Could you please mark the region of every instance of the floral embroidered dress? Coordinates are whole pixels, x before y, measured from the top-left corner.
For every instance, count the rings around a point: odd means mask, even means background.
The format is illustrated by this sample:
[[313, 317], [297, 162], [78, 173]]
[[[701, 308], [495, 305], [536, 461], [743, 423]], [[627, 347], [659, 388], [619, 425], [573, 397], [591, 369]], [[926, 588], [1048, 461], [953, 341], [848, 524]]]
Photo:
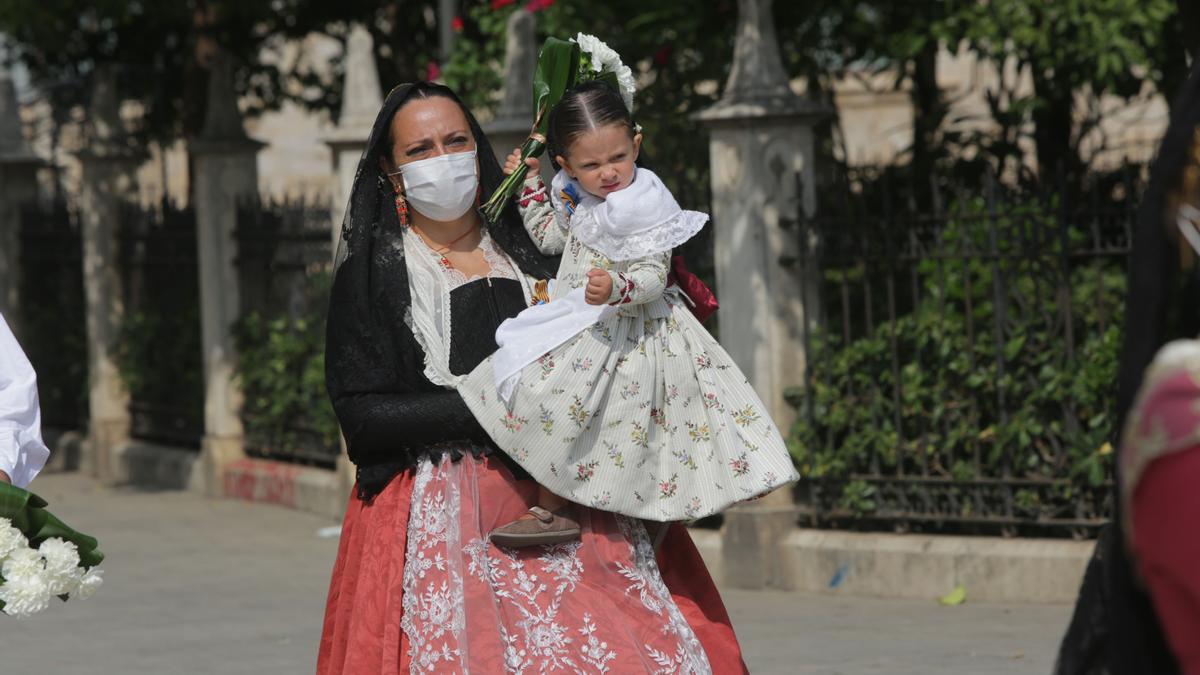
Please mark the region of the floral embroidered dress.
[[[520, 326], [526, 313], [552, 314], [556, 303], [576, 304], [583, 325], [567, 339], [552, 338], [533, 321], [527, 331], [498, 331], [499, 352], [488, 358], [459, 384], [459, 391], [490, 437], [542, 485], [572, 502], [649, 520], [666, 521], [700, 518], [799, 479], [782, 438], [756, 393], [725, 351], [692, 315], [677, 287], [667, 285], [671, 249], [696, 234], [708, 217], [681, 209], [653, 173], [639, 168], [632, 185], [601, 200], [588, 194], [560, 171], [549, 194], [536, 178], [528, 180], [519, 203], [527, 230], [544, 253], [563, 255], [549, 305], [528, 309], [512, 321]], [[609, 308], [592, 317], [582, 305], [581, 291], [592, 268], [607, 270], [614, 281]], [[494, 365], [510, 350], [536, 352], [506, 397], [498, 393], [514, 383]], [[531, 350], [529, 344], [552, 347]]]

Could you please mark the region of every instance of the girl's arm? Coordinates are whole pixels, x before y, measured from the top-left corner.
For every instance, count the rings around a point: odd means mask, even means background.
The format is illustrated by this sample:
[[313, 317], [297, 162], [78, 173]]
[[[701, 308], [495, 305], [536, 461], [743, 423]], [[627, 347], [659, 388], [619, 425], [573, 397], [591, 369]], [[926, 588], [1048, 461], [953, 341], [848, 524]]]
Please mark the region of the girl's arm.
[[609, 298], [609, 304], [617, 305], [632, 304], [645, 304], [661, 297], [666, 287], [671, 255], [669, 250], [661, 253], [631, 261], [623, 271], [608, 271], [614, 285]]
[[541, 253], [545, 255], [559, 255], [564, 251], [566, 242], [566, 231], [559, 223], [549, 198], [549, 192], [538, 173], [531, 171], [531, 175], [525, 179], [521, 193], [517, 198], [519, 211], [526, 229]]

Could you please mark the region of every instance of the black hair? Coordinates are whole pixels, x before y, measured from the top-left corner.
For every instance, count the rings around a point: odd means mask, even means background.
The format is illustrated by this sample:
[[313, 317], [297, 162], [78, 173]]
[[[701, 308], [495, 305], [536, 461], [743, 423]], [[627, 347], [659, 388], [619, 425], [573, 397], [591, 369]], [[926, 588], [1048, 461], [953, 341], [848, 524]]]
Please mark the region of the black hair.
[[[444, 98], [455, 102], [463, 111], [465, 117], [471, 121], [470, 112], [452, 90], [444, 85], [432, 82], [419, 81], [408, 85], [408, 96], [397, 106], [393, 115], [408, 104], [416, 100], [425, 100], [433, 98]], [[394, 143], [390, 120], [384, 130], [385, 146], [388, 150], [386, 154], [388, 160], [393, 160], [390, 151]]]
[[553, 159], [558, 156], [568, 157], [568, 150], [575, 139], [591, 130], [612, 124], [624, 125], [632, 139], [636, 133], [633, 119], [621, 95], [608, 84], [599, 80], [591, 80], [568, 90], [551, 112], [549, 117], [547, 147], [549, 156], [557, 168], [557, 162]]

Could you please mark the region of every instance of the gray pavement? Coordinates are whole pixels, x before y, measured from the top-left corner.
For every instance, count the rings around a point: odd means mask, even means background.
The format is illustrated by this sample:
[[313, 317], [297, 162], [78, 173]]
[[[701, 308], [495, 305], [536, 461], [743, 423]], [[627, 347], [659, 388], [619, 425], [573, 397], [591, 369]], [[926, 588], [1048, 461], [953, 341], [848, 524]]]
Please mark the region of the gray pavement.
[[[104, 585], [94, 598], [59, 607], [24, 622], [0, 617], [0, 672], [11, 675], [254, 673], [260, 674], [313, 672], [325, 592], [338, 540], [318, 537], [318, 530], [334, 523], [324, 518], [275, 507], [206, 499], [193, 494], [102, 486], [76, 473], [41, 476], [33, 486], [67, 522], [99, 537], [106, 555]], [[874, 600], [787, 593], [731, 590], [724, 594], [753, 674], [936, 674], [1049, 673], [1055, 648], [1071, 610], [1066, 606], [939, 606], [934, 602]]]

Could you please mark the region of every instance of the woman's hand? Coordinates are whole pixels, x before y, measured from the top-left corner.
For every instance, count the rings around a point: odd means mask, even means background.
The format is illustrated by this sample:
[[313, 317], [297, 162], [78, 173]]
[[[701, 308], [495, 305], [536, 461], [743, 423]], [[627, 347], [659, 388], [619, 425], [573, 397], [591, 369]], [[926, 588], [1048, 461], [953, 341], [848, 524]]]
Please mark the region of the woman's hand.
[[[520, 163], [521, 149], [516, 147], [506, 158], [503, 168], [503, 173], [507, 175], [511, 174], [516, 170]], [[536, 176], [540, 170], [540, 163], [538, 159], [534, 157], [530, 157], [525, 160], [525, 164], [529, 167], [529, 173]]]
[[588, 281], [585, 290], [585, 299], [588, 304], [597, 305], [606, 304], [611, 294], [613, 287], [612, 279], [608, 272], [595, 268], [587, 272]]

